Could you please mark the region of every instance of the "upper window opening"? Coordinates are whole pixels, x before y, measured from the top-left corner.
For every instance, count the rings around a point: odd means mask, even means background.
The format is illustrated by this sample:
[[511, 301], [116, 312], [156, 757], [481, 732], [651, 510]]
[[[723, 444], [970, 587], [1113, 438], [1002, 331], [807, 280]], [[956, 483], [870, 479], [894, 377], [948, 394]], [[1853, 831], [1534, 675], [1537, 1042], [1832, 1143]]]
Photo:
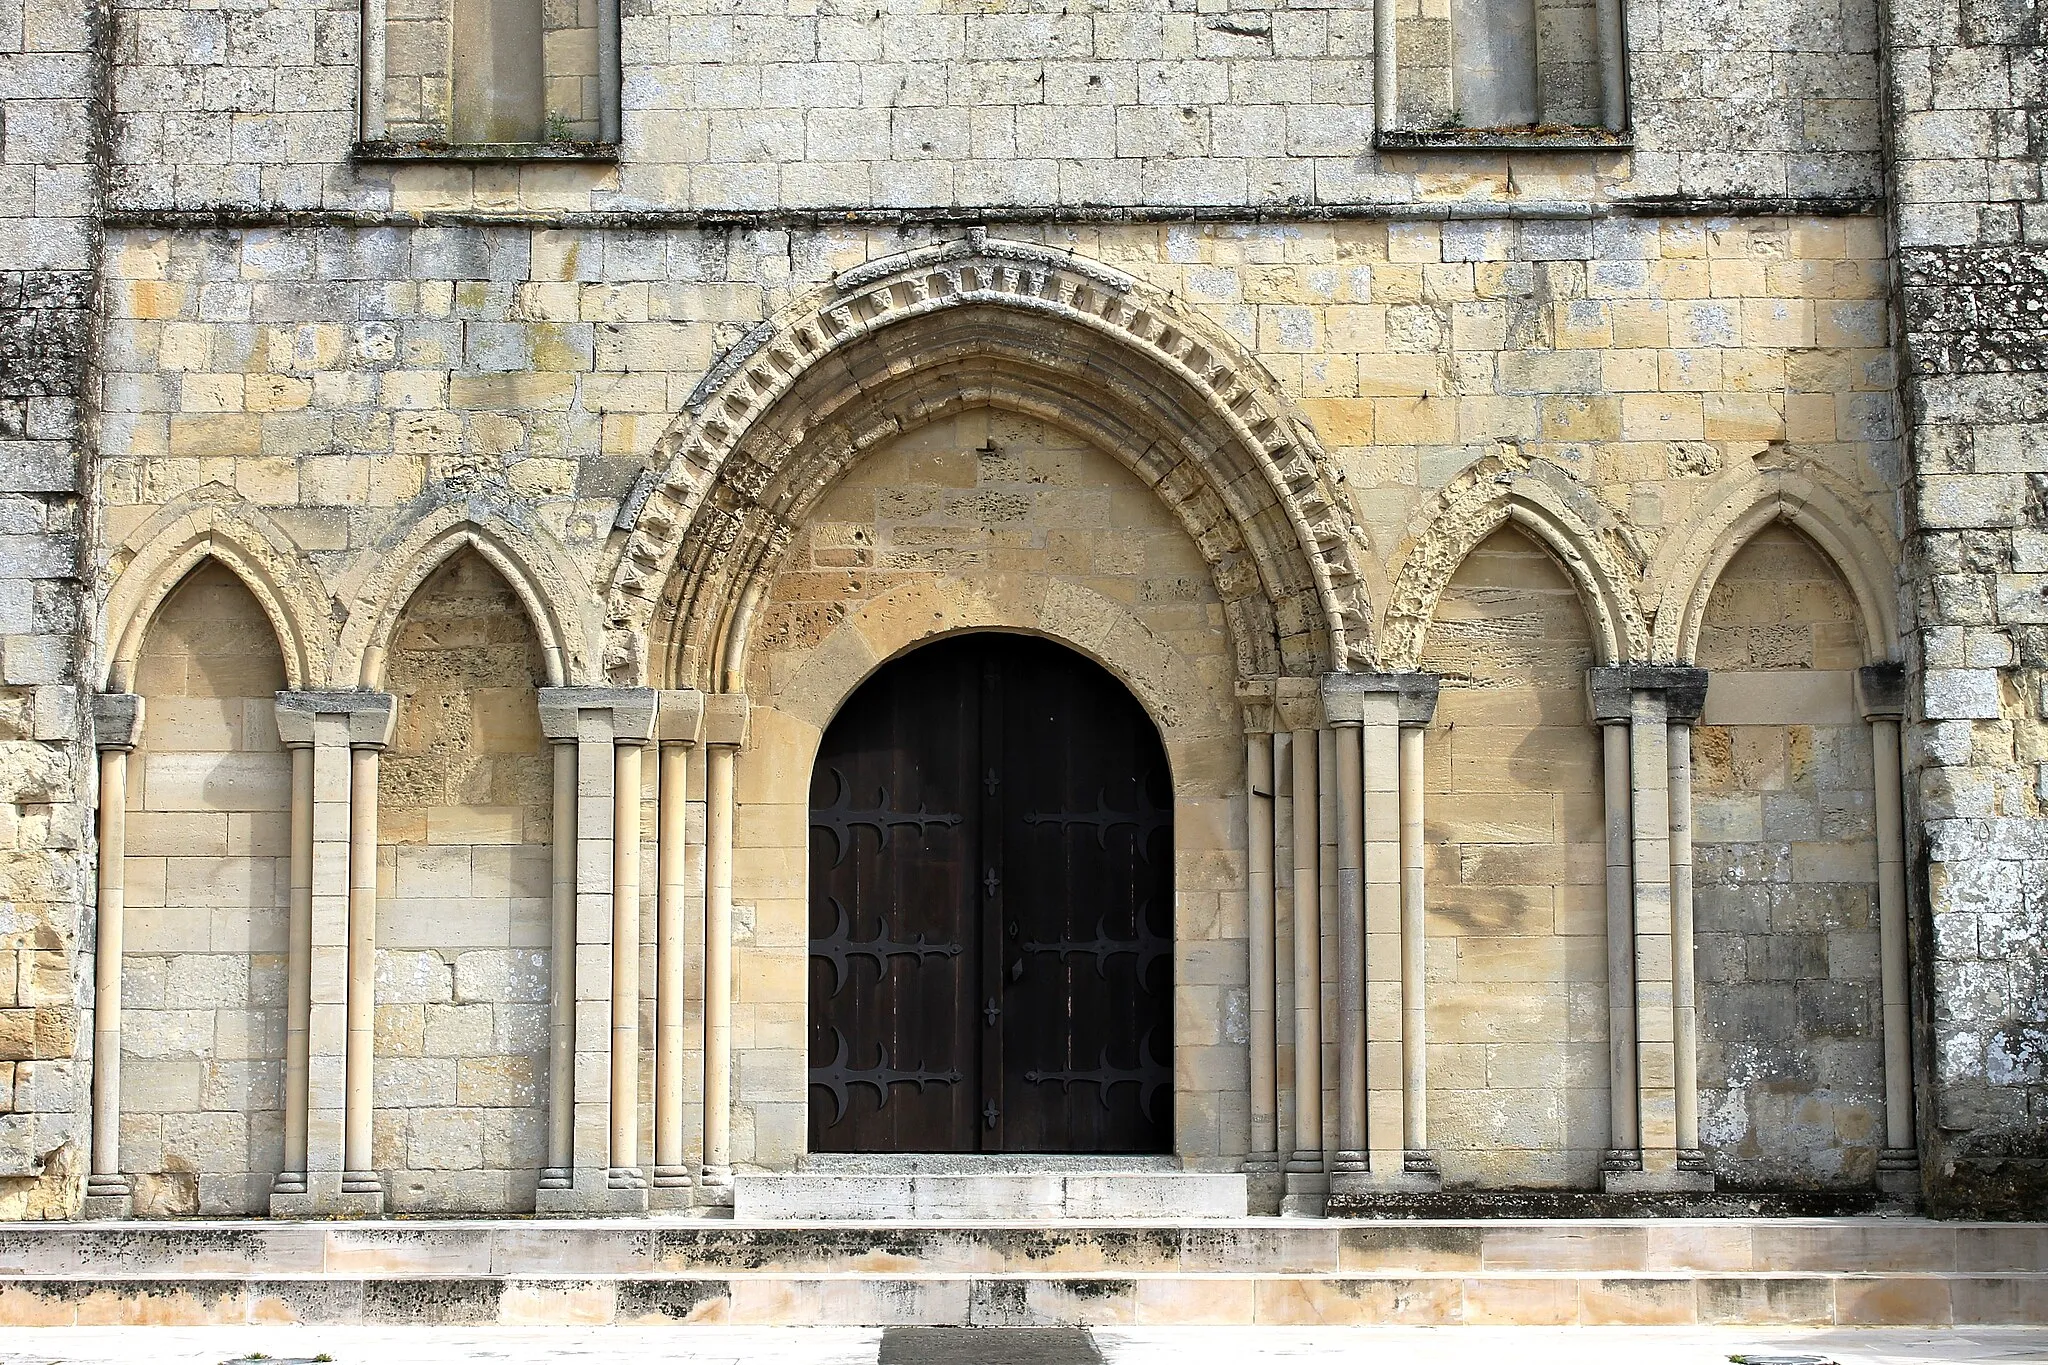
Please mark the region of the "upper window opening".
[[601, 153], [618, 139], [618, 0], [366, 0], [362, 150], [372, 155], [571, 155]]
[[1586, 139], [1597, 145], [1618, 143], [1627, 128], [1624, 53], [1620, 0], [1379, 0], [1391, 8], [1392, 23], [1381, 20], [1381, 140], [1383, 145]]

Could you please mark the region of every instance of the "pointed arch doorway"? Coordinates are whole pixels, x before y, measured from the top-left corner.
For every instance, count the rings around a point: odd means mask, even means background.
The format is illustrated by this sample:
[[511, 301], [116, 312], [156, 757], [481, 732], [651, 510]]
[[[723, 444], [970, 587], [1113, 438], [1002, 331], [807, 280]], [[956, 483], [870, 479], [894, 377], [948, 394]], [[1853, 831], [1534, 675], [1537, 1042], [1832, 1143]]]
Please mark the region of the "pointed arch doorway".
[[1172, 791], [1165, 753], [1150, 718], [1117, 679], [1080, 654], [1040, 638], [981, 632], [929, 644], [882, 667], [845, 703], [821, 742], [810, 785], [809, 1142], [811, 1152], [1165, 1153], [1172, 1149]]

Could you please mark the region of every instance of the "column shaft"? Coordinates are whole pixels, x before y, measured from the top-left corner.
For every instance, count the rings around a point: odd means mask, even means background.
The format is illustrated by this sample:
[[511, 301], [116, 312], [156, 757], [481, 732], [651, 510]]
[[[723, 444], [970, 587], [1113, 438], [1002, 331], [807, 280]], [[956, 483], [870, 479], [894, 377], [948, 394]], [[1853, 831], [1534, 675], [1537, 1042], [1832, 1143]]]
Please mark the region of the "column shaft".
[[1359, 725], [1339, 723], [1330, 731], [1336, 760], [1334, 776], [1337, 860], [1336, 903], [1338, 933], [1336, 979], [1338, 1010], [1338, 1147], [1331, 1164], [1332, 1175], [1340, 1177], [1364, 1173], [1367, 1167], [1366, 996], [1363, 785]]
[[1401, 880], [1401, 995], [1403, 1016], [1402, 1049], [1404, 1168], [1426, 1173], [1436, 1168], [1429, 1154], [1427, 1119], [1427, 1045], [1425, 979], [1426, 955], [1424, 815], [1425, 729], [1420, 725], [1405, 725], [1399, 734], [1399, 773]]
[[549, 1069], [547, 1157], [539, 1185], [544, 1189], [568, 1189], [573, 1187], [575, 1108], [576, 906], [578, 752], [574, 737], [552, 737], [553, 787], [550, 852]]
[[1670, 884], [1674, 1054], [1673, 1080], [1677, 1147], [1681, 1167], [1701, 1167], [1698, 1112], [1697, 1061], [1697, 1025], [1692, 834], [1692, 724], [1672, 723], [1667, 731], [1668, 757]]
[[375, 955], [377, 898], [377, 843], [379, 751], [369, 746], [351, 749], [349, 807], [348, 984], [346, 1018], [344, 1133], [342, 1189], [344, 1193], [373, 1193], [382, 1189], [372, 1159]]
[[1906, 896], [1903, 857], [1903, 821], [1899, 721], [1894, 718], [1875, 718], [1872, 722], [1877, 857], [1886, 1114], [1886, 1147], [1895, 1153], [1909, 1153], [1916, 1147], [1912, 1092]]
[[1636, 1095], [1634, 973], [1629, 782], [1629, 734], [1625, 720], [1602, 723], [1606, 874], [1606, 914], [1608, 973], [1608, 1035], [1610, 1058], [1610, 1106], [1609, 1167], [1634, 1168], [1640, 1161]]
[[1250, 1026], [1250, 1162], [1270, 1170], [1278, 1160], [1275, 996], [1276, 983], [1274, 743], [1270, 732], [1247, 735], [1248, 901], [1249, 928], [1248, 983]]
[[126, 748], [108, 746], [99, 750], [99, 855], [94, 982], [92, 1151], [88, 1193], [124, 1201], [131, 1189], [121, 1174], [119, 1148], [121, 1061], [122, 970], [125, 910], [125, 811], [129, 752]]
[[1292, 762], [1293, 868], [1294, 1150], [1287, 1167], [1291, 1174], [1321, 1173], [1323, 1166], [1320, 901], [1321, 876], [1318, 763], [1318, 730], [1300, 729], [1293, 731], [1289, 747]]
[[283, 1169], [272, 1186], [275, 1193], [302, 1194], [307, 1192], [312, 952], [313, 938], [314, 786], [315, 752], [311, 744], [290, 745], [291, 784], [284, 1137]]
[[703, 1184], [728, 1201], [731, 1176], [730, 1117], [731, 942], [735, 745], [712, 743], [707, 750], [706, 801], [706, 893], [704, 1017], [704, 1123]]
[[638, 1105], [640, 937], [639, 867], [640, 861], [641, 745], [621, 742], [614, 747], [614, 795], [611, 1047], [610, 1061], [611, 1177], [615, 1183], [636, 1183], [644, 1178], [638, 1167]]
[[1661, 1176], [1676, 1169], [1673, 1033], [1674, 1019], [1669, 780], [1665, 699], [1662, 691], [1635, 690], [1629, 736], [1636, 1024], [1637, 1124], [1645, 1171]]
[[687, 879], [686, 842], [688, 746], [663, 740], [658, 757], [656, 1056], [654, 1185], [665, 1187], [688, 1186], [690, 1180], [686, 1164], [683, 1117], [684, 1091], [686, 904]]

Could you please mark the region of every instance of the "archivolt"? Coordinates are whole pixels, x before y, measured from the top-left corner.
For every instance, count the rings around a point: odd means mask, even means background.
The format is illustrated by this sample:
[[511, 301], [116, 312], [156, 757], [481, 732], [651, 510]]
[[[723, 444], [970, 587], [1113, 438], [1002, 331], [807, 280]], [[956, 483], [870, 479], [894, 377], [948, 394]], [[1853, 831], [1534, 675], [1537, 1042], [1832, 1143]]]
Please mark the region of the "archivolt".
[[1388, 669], [1419, 668], [1427, 631], [1442, 593], [1471, 550], [1510, 519], [1526, 529], [1557, 556], [1580, 590], [1602, 662], [1648, 659], [1649, 631], [1634, 585], [1642, 579], [1645, 555], [1631, 526], [1561, 468], [1507, 447], [1468, 466], [1440, 492], [1422, 533], [1414, 539], [1397, 575], [1382, 636], [1382, 656]]
[[[1288, 411], [1253, 360], [1224, 335], [1116, 270], [1038, 245], [991, 240], [978, 233], [843, 272], [829, 287], [760, 327], [710, 370], [658, 450], [659, 471], [640, 507], [626, 510], [632, 526], [610, 574], [607, 672], [615, 682], [636, 683], [655, 671], [663, 682], [723, 688], [744, 647], [746, 618], [800, 516], [846, 465], [877, 442], [971, 403], [1011, 407], [1071, 427], [1118, 455], [1171, 505], [1210, 563], [1245, 673], [1318, 673], [1373, 661], [1358, 553], [1363, 544], [1335, 472], [1306, 426]], [[658, 615], [666, 655], [652, 670], [639, 652]]]
[[406, 531], [363, 555], [355, 578], [342, 586], [347, 599], [359, 604], [343, 626], [332, 669], [334, 687], [381, 687], [387, 649], [399, 615], [421, 585], [445, 561], [467, 547], [475, 550], [498, 570], [520, 598], [542, 645], [550, 686], [594, 683], [600, 629], [582, 577], [566, 553], [544, 530], [515, 523], [498, 508], [473, 500], [442, 505], [411, 524]]
[[313, 686], [325, 673], [330, 652], [329, 595], [288, 534], [225, 487], [211, 484], [157, 512], [108, 562], [114, 577], [105, 597], [98, 638], [109, 645], [102, 682], [108, 691], [126, 691], [132, 686], [135, 663], [148, 627], [166, 597], [204, 560], [216, 560], [236, 574], [260, 604], [277, 637], [289, 687]]
[[1719, 479], [1714, 496], [1703, 498], [1694, 514], [1665, 542], [1652, 566], [1653, 580], [1666, 586], [1654, 620], [1653, 658], [1661, 662], [1693, 660], [1710, 594], [1729, 561], [1756, 533], [1774, 521], [1783, 520], [1811, 539], [1842, 575], [1858, 604], [1865, 648], [1873, 662], [1892, 658], [1898, 642], [1896, 573], [1899, 554], [1896, 540], [1879, 519], [1850, 510], [1865, 499], [1836, 496], [1817, 471], [1762, 467], [1746, 461]]

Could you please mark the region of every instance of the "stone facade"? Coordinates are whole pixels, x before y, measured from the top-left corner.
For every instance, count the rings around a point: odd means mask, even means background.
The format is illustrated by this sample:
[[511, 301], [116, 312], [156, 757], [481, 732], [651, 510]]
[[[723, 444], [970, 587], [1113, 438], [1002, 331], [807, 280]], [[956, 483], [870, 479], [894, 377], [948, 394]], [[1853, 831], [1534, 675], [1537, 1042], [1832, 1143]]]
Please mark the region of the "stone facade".
[[[1489, 62], [1466, 6], [1034, 5], [996, 13], [596, 3], [204, 5], [112, 0], [82, 22], [0, 5], [1, 182], [0, 343], [0, 1045], [0, 1216], [202, 1212], [611, 1212], [730, 1204], [732, 1172], [789, 1171], [804, 1154], [807, 795], [813, 749], [836, 709], [880, 662], [949, 631], [1026, 630], [1079, 648], [1123, 678], [1159, 727], [1175, 776], [1176, 1155], [1293, 1211], [1595, 1192], [1664, 1209], [1720, 1190], [2012, 1213], [2048, 1192], [2044, 691], [2040, 184], [2028, 128], [2045, 69], [2031, 9], [1784, 2], [1707, 18], [1678, 0], [1631, 6], [1620, 66], [1601, 4], [1530, 9], [1556, 111], [1489, 121], [1455, 104]], [[545, 36], [490, 68], [547, 117], [538, 132], [465, 133], [448, 34], [508, 34]]]

